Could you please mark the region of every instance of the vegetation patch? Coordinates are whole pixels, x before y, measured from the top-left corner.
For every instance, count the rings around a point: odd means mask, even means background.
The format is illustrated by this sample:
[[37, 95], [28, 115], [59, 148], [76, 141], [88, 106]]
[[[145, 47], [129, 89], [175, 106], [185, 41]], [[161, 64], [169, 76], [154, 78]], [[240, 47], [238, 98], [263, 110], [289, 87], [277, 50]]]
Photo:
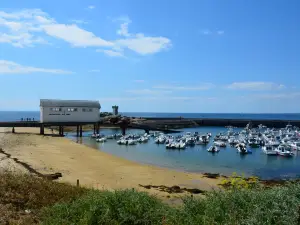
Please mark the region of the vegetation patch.
[[40, 213], [42, 208], [53, 205], [59, 202], [66, 202], [71, 201], [88, 192], [88, 189], [71, 186], [73, 185], [54, 182], [49, 180], [31, 175], [20, 174], [16, 174], [8, 172], [0, 173], [0, 224], [35, 224], [39, 223]]
[[[282, 185], [271, 186], [267, 188], [254, 178], [244, 178], [238, 176], [227, 178], [225, 189], [206, 192], [205, 197], [200, 198], [192, 197], [185, 197], [181, 206], [173, 207], [164, 203], [159, 199], [146, 193], [133, 190], [102, 191], [87, 189], [47, 180], [36, 176], [7, 173], [0, 173], [0, 224], [40, 224], [53, 225], [62, 224], [67, 225], [71, 224], [88, 225], [98, 224], [111, 225], [117, 224], [156, 225], [197, 225], [202, 224], [206, 225], [217, 224], [227, 225], [236, 224], [254, 225], [267, 224], [300, 224], [300, 184], [296, 182], [286, 182]], [[146, 185], [145, 188], [153, 188]], [[173, 189], [179, 190], [177, 186]]]

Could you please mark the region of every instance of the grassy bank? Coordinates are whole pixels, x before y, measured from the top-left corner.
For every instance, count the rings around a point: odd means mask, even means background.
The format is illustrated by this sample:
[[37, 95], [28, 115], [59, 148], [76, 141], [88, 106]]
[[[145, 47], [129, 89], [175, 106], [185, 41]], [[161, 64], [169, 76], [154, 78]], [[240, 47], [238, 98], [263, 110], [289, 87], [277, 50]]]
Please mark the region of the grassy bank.
[[183, 205], [176, 207], [169, 206], [158, 199], [145, 193], [133, 190], [103, 191], [91, 190], [50, 181], [28, 175], [19, 175], [7, 173], [2, 173], [0, 177], [0, 224], [90, 224], [172, 224], [177, 225], [187, 224], [191, 225], [198, 224], [299, 224], [300, 184], [290, 183], [284, 186], [265, 188], [255, 185], [245, 188], [237, 186], [221, 191], [208, 192], [204, 198], [198, 199], [191, 197], [183, 198]]

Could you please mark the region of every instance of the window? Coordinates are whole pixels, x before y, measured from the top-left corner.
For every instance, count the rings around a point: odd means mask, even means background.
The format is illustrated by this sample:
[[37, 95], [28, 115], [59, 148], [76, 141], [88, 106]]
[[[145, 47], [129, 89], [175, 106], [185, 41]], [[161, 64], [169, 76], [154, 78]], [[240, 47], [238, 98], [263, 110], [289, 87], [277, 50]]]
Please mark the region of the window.
[[70, 112], [77, 112], [77, 108], [68, 108], [67, 111]]
[[92, 112], [94, 110], [91, 108], [83, 108], [82, 111], [85, 112]]
[[50, 111], [52, 111], [56, 112], [61, 111], [61, 108], [50, 108]]

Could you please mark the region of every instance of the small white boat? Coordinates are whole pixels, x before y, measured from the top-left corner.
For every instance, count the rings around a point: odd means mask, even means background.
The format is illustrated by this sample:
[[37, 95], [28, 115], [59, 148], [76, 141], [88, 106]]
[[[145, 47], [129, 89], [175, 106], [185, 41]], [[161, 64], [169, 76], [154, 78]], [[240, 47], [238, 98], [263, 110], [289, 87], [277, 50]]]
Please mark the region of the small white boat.
[[236, 147], [239, 153], [242, 154], [247, 154], [252, 153], [252, 151], [248, 149], [247, 149], [245, 144], [237, 144]]
[[97, 138], [96, 141], [99, 142], [106, 142], [108, 140], [104, 137], [102, 138]]
[[263, 152], [268, 155], [277, 155], [278, 154], [274, 147], [271, 145], [265, 145], [267, 146], [263, 146], [262, 149]]
[[290, 157], [293, 156], [293, 153], [284, 146], [278, 146], [275, 151], [277, 151], [278, 155], [286, 157]]
[[91, 136], [91, 138], [99, 138], [100, 136], [100, 134], [93, 133]]
[[216, 146], [212, 146], [208, 148], [207, 151], [212, 153], [216, 153], [220, 151], [220, 149]]
[[127, 144], [130, 145], [134, 145], [138, 143], [134, 140], [128, 140]]
[[215, 141], [214, 144], [215, 146], [222, 147], [226, 147], [226, 143], [222, 141]]
[[295, 142], [291, 144], [290, 145], [293, 150], [297, 150], [300, 151], [300, 142]]

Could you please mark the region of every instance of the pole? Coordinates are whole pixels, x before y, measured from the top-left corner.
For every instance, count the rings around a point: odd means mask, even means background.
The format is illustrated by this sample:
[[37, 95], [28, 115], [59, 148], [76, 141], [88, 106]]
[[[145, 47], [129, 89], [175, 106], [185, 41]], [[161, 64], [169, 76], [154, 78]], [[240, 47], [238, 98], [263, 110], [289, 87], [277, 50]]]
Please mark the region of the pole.
[[80, 125], [80, 137], [82, 137], [82, 125]]
[[79, 137], [79, 125], [77, 125], [77, 127], [76, 136]]

